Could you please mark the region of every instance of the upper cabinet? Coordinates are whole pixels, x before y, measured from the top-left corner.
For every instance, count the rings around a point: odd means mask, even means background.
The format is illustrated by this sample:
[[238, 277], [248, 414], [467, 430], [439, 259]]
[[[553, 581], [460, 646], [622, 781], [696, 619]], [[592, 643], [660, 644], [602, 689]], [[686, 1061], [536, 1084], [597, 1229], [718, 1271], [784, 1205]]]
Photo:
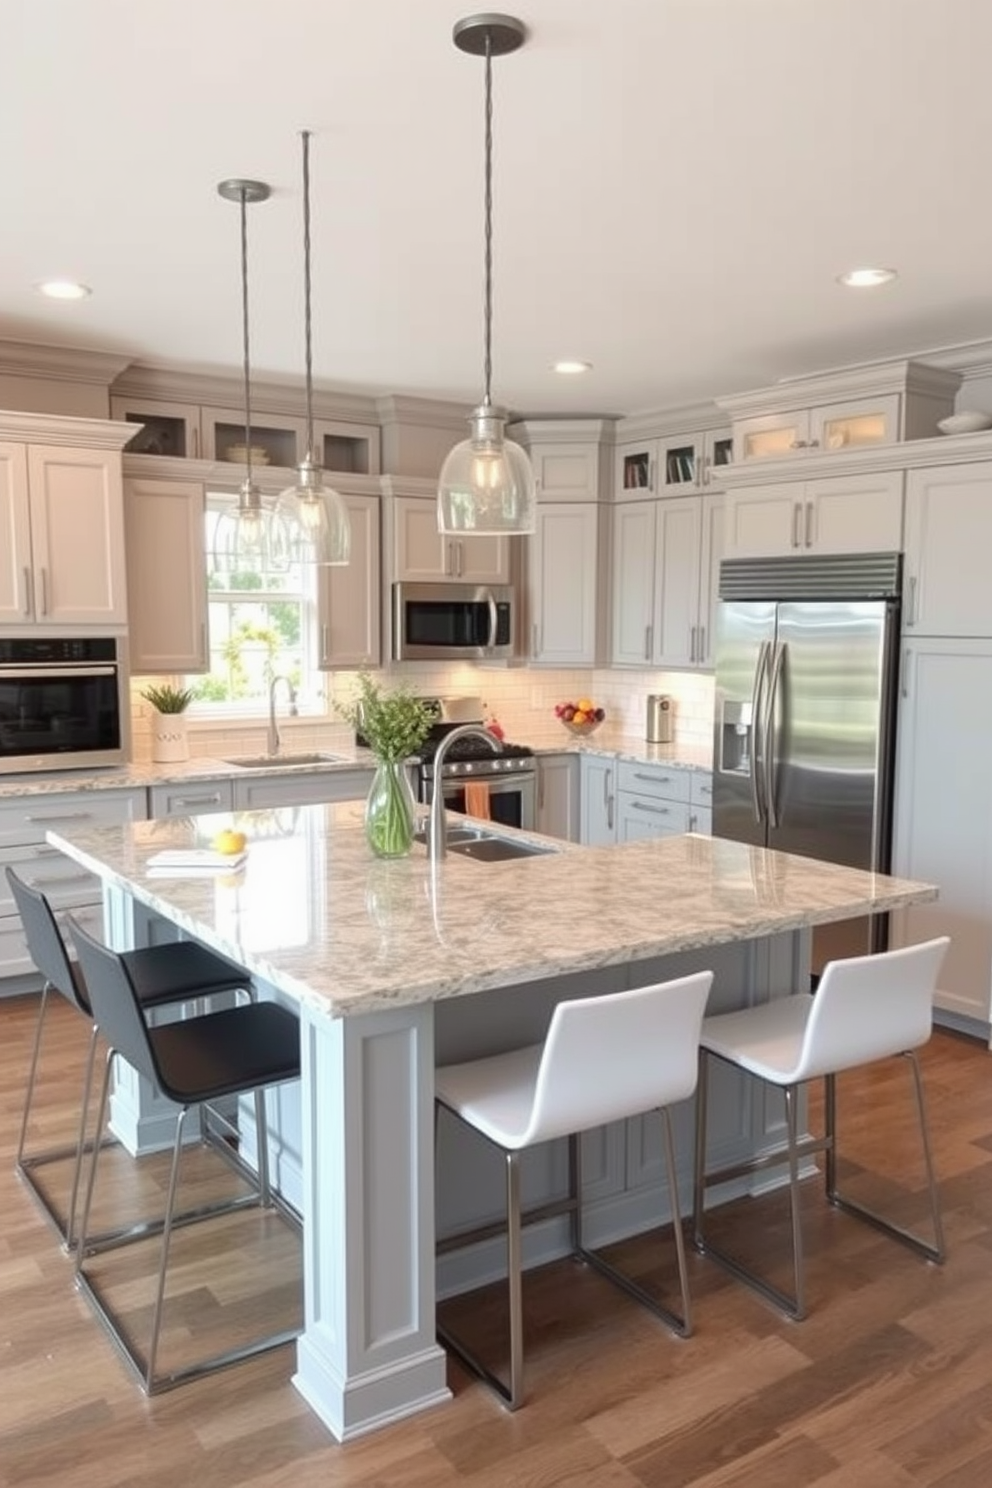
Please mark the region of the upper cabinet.
[[989, 583], [988, 557], [992, 544], [992, 460], [909, 470], [907, 477], [903, 625], [907, 633], [933, 636], [992, 637], [992, 587]]
[[895, 551], [902, 548], [902, 471], [885, 471], [874, 474], [841, 476], [805, 481], [784, 481], [730, 490], [725, 499], [725, 553], [732, 557], [767, 556], [801, 553], [829, 553]]
[[137, 674], [189, 674], [208, 671], [206, 568], [204, 552], [204, 486], [198, 482], [127, 478], [124, 489], [125, 540], [129, 581], [129, 645], [131, 670]]
[[691, 492], [703, 492], [721, 488], [721, 468], [730, 465], [734, 441], [729, 426], [663, 434], [656, 438], [632, 439], [624, 437], [622, 423], [614, 460], [614, 482], [613, 493], [615, 501], [686, 495]]
[[505, 536], [450, 536], [439, 533], [436, 499], [399, 495], [392, 501], [392, 557], [391, 576], [393, 580], [428, 582], [443, 579], [472, 583], [508, 583], [510, 576], [510, 539]]
[[712, 612], [717, 590], [718, 565], [722, 552], [723, 498], [717, 495], [647, 502], [620, 502], [614, 510], [612, 660], [614, 665], [663, 666], [686, 670], [712, 666]]
[[[0, 554], [0, 624], [57, 627], [125, 625], [127, 618], [120, 445], [124, 436], [111, 424], [97, 420], [60, 420], [39, 415], [7, 415], [0, 424]], [[21, 426], [32, 434], [50, 436], [51, 444], [6, 439], [9, 432], [16, 434]], [[93, 445], [67, 443], [75, 435], [92, 438]]]
[[720, 405], [732, 418], [734, 463], [782, 457], [809, 451], [834, 451], [929, 437], [936, 434], [938, 421], [953, 411], [954, 398], [961, 381], [960, 374], [914, 361], [881, 363], [828, 375], [797, 379], [720, 400]]
[[351, 522], [351, 553], [348, 565], [320, 567], [318, 578], [318, 595], [320, 638], [320, 669], [378, 667], [381, 659], [381, 579], [380, 503], [378, 497], [365, 495], [344, 495], [344, 500]]
[[534, 665], [553, 667], [591, 666], [597, 663], [599, 546], [599, 530], [602, 507], [584, 503], [538, 503], [536, 534], [529, 540], [528, 585], [528, 611], [530, 619], [529, 661]]
[[[151, 369], [132, 369], [116, 384], [110, 400], [113, 418], [140, 426], [127, 446], [129, 453], [244, 464], [245, 429], [241, 386], [232, 380], [161, 372]], [[315, 395], [314, 454], [326, 471], [375, 476], [380, 472], [380, 432], [373, 400], [337, 395], [333, 397], [318, 391]], [[302, 390], [256, 384], [254, 388], [251, 436], [254, 463], [259, 467], [294, 468], [305, 455], [306, 427]]]

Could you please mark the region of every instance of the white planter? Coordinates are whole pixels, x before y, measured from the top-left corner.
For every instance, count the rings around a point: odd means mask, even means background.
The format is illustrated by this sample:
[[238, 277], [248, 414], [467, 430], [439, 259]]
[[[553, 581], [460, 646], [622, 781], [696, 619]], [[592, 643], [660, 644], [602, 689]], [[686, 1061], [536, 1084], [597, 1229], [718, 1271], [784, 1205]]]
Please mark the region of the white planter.
[[164, 714], [153, 710], [151, 720], [152, 761], [156, 763], [174, 763], [186, 761], [189, 757], [187, 719], [184, 713]]

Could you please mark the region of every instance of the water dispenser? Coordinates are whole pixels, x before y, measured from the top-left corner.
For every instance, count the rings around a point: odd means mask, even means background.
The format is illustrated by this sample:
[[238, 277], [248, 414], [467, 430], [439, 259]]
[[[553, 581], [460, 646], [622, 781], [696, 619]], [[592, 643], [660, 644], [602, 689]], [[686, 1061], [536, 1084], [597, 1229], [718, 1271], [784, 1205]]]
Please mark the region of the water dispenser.
[[746, 775], [750, 773], [752, 750], [752, 702], [725, 699], [721, 702], [719, 740], [719, 759], [716, 765], [721, 772]]

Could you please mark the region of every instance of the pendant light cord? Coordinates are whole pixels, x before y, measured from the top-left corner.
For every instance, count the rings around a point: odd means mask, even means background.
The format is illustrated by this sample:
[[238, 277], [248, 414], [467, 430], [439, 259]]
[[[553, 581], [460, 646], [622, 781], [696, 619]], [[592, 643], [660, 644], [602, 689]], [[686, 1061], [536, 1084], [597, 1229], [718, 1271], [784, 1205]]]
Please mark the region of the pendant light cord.
[[247, 190], [243, 186], [240, 192], [242, 292], [243, 336], [243, 363], [244, 385], [246, 473], [247, 482], [251, 484], [252, 476], [251, 442], [250, 363], [249, 324], [248, 263], [247, 212]]
[[303, 212], [304, 234], [304, 304], [305, 350], [306, 442], [306, 457], [308, 462], [313, 463], [313, 443], [312, 348], [311, 274], [310, 176], [309, 157], [310, 131], [305, 130], [301, 132], [303, 143]]
[[485, 270], [484, 319], [484, 405], [487, 409], [491, 404], [492, 357], [491, 352], [492, 328], [492, 229], [493, 225], [492, 194], [492, 38], [487, 32], [485, 49]]

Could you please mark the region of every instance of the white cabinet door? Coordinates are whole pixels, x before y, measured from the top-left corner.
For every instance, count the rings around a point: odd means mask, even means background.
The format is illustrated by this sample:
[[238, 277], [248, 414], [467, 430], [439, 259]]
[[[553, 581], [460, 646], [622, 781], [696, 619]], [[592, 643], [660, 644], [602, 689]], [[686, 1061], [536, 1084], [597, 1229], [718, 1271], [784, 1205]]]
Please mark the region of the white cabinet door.
[[614, 665], [630, 665], [642, 667], [650, 664], [654, 651], [652, 629], [654, 606], [655, 536], [655, 502], [623, 502], [615, 507], [613, 519], [613, 546], [612, 659]]
[[783, 482], [767, 486], [742, 488], [728, 492], [726, 499], [726, 554], [735, 557], [762, 556], [795, 552], [799, 546], [797, 530], [801, 517], [801, 506], [806, 486], [801, 482]]
[[343, 498], [351, 521], [351, 551], [349, 565], [320, 567], [319, 574], [320, 668], [325, 669], [340, 667], [378, 667], [381, 659], [381, 581], [380, 504], [378, 496], [348, 495]]
[[906, 536], [904, 626], [907, 632], [923, 635], [992, 636], [992, 585], [989, 581], [988, 562], [992, 546], [992, 463], [984, 462], [940, 468], [920, 469], [908, 472], [906, 503]]
[[393, 576], [396, 580], [428, 582], [443, 578], [471, 583], [507, 583], [510, 575], [510, 553], [509, 538], [501, 536], [448, 537], [439, 533], [437, 525], [437, 508], [434, 500], [398, 496], [394, 501], [393, 518], [394, 543]]
[[805, 550], [826, 553], [898, 551], [902, 549], [903, 473], [898, 471], [868, 475], [818, 479], [806, 483], [802, 527], [802, 545]]
[[536, 829], [543, 834], [571, 841], [579, 840], [579, 777], [580, 763], [576, 756], [567, 754], [559, 756], [538, 756], [537, 761], [537, 814]]
[[27, 460], [25, 445], [4, 442], [0, 447], [0, 624], [16, 624], [32, 618], [31, 593], [31, 558]]
[[719, 599], [719, 570], [725, 547], [725, 506], [722, 494], [704, 497], [702, 508], [702, 524], [700, 562], [698, 630], [696, 643], [695, 660], [698, 666], [712, 669], [715, 659], [714, 647], [716, 614]]
[[121, 462], [118, 453], [83, 448], [28, 446], [28, 477], [31, 520], [31, 542], [35, 580], [34, 610], [37, 621], [45, 625], [124, 624], [127, 620]]
[[597, 501], [599, 497], [599, 445], [586, 443], [564, 444], [532, 442], [529, 451], [540, 499], [544, 501]]
[[152, 819], [172, 817], [187, 817], [210, 813], [231, 811], [234, 803], [234, 789], [232, 778], [210, 780], [190, 780], [185, 784], [152, 786], [149, 791], [149, 814]]
[[596, 659], [599, 506], [595, 504], [538, 504], [536, 532], [530, 543], [528, 571], [531, 625], [530, 656], [535, 666], [594, 666]]
[[350, 770], [305, 771], [289, 773], [284, 771], [271, 775], [236, 777], [233, 782], [233, 805], [235, 810], [260, 810], [327, 802], [365, 799], [372, 782], [373, 770]]
[[616, 761], [611, 757], [582, 755], [580, 769], [581, 811], [580, 815], [581, 841], [587, 845], [603, 845], [615, 842], [617, 837], [616, 806]]
[[124, 492], [125, 544], [128, 570], [130, 667], [135, 674], [184, 674], [208, 671], [207, 614], [204, 507], [204, 486], [190, 481], [127, 479]]
[[985, 641], [923, 639], [910, 642], [904, 655], [896, 775], [893, 873], [939, 885], [939, 899], [893, 915], [893, 944], [904, 945], [942, 934], [950, 935], [951, 943], [941, 973], [937, 1007], [979, 1023], [987, 1036], [992, 980], [992, 776], [987, 763], [992, 732], [992, 643]]
[[702, 532], [702, 500], [698, 496], [659, 502], [656, 507], [654, 565], [653, 662], [657, 665], [680, 668], [696, 665], [700, 596], [700, 556]]

